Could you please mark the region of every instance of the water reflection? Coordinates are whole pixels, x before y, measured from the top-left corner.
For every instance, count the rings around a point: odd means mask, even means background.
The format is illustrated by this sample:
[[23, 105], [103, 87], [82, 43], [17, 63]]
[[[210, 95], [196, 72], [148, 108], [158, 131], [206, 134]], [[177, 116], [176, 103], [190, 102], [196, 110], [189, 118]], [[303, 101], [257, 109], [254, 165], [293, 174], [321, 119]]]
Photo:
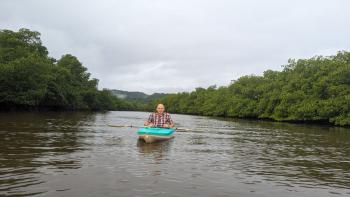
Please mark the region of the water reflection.
[[231, 157], [229, 168], [233, 170], [237, 170], [242, 171], [246, 174], [251, 176], [260, 175], [262, 180], [275, 182], [279, 184], [288, 185], [299, 185], [300, 187], [323, 188], [335, 187], [340, 188], [350, 188], [350, 159], [349, 144], [350, 134], [349, 129], [325, 126], [288, 124], [289, 123], [258, 122], [239, 120], [239, 125], [235, 119], [233, 123], [227, 122], [222, 128], [229, 128], [230, 132], [221, 131], [221, 135], [227, 135], [232, 149], [228, 153]]
[[[281, 185], [285, 187], [291, 187], [320, 188], [327, 189], [331, 188], [350, 189], [350, 152], [348, 151], [350, 147], [350, 132], [349, 128], [332, 127], [324, 125], [316, 125], [294, 124], [234, 119], [210, 119], [208, 117], [206, 121], [198, 121], [194, 126], [201, 129], [196, 131], [189, 133], [186, 139], [186, 152], [191, 152], [195, 153], [198, 161], [207, 163], [209, 167], [204, 169], [228, 173], [237, 176], [237, 171], [242, 177], [241, 183], [256, 185], [256, 182], [273, 182], [277, 185]], [[249, 182], [250, 177], [254, 177], [253, 181]]]
[[[23, 196], [43, 193], [52, 196], [114, 196], [122, 191], [122, 196], [153, 196], [157, 194], [169, 196], [231, 196], [236, 193], [237, 196], [313, 196], [350, 195], [350, 129], [312, 125], [300, 125], [247, 120], [223, 119], [214, 119], [206, 117], [179, 115], [174, 114], [173, 119], [182, 127], [195, 129], [188, 132], [178, 132], [173, 140], [150, 144], [137, 140], [136, 128], [119, 128], [107, 127], [107, 123], [139, 125], [149, 114], [139, 112], [110, 112], [106, 113], [12, 113], [0, 114], [0, 196]], [[268, 191], [276, 191], [270, 195]]]
[[155, 163], [161, 163], [161, 162], [169, 152], [171, 148], [173, 141], [173, 139], [170, 140], [153, 143], [146, 143], [142, 140], [138, 139], [137, 141], [137, 145], [139, 153], [144, 156], [148, 157], [152, 157], [154, 159]]
[[1, 160], [0, 167], [0, 191], [5, 191], [5, 195], [9, 196], [14, 195], [34, 194], [41, 193], [41, 191], [25, 191], [26, 187], [43, 183], [39, 176], [43, 170], [47, 173], [50, 171], [61, 171], [67, 169], [75, 169], [81, 167], [81, 163], [80, 159], [73, 156], [76, 152], [81, 151], [86, 149], [83, 132], [85, 131], [81, 126], [88, 122], [94, 121], [90, 114], [74, 113], [1, 113], [0, 116], [0, 156]]

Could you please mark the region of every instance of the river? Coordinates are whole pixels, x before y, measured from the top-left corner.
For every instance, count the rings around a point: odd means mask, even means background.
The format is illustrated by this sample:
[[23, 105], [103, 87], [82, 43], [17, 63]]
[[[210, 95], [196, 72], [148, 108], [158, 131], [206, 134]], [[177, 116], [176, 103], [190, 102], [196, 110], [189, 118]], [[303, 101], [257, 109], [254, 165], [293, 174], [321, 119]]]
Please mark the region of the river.
[[293, 196], [350, 196], [350, 129], [320, 125], [292, 124], [250, 120], [225, 119], [173, 114], [177, 127], [192, 128], [192, 131], [176, 133], [176, 137], [169, 141], [153, 144], [145, 144], [138, 141], [135, 128], [116, 128], [107, 126], [107, 124], [131, 125], [141, 125], [149, 114], [142, 112], [120, 112], [114, 111], [103, 113], [14, 112], [8, 113], [0, 113], [0, 196], [78, 196], [90, 197], [105, 196], [221, 196], [253, 197], [258, 196], [274, 197]]

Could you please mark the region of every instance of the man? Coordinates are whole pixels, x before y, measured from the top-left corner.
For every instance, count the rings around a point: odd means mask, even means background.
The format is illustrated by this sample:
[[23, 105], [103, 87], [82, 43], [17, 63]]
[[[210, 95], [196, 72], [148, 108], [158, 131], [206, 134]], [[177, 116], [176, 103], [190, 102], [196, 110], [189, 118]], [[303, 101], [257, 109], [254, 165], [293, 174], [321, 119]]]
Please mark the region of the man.
[[154, 127], [158, 127], [169, 128], [174, 127], [174, 124], [171, 118], [170, 114], [165, 112], [165, 108], [163, 104], [158, 104], [156, 110], [156, 112], [150, 114], [148, 119], [144, 124], [145, 126]]

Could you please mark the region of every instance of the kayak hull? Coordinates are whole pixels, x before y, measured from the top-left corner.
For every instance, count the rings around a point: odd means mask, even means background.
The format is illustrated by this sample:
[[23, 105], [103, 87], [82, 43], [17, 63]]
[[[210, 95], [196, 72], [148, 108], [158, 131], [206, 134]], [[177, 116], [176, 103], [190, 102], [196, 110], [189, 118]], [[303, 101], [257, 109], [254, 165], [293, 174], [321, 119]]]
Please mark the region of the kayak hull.
[[142, 140], [147, 143], [151, 143], [163, 141], [169, 140], [175, 137], [173, 136], [175, 135], [165, 136], [149, 135], [145, 134], [147, 135], [139, 135], [139, 139]]
[[140, 128], [137, 132], [139, 136], [139, 138], [147, 143], [151, 143], [168, 140], [174, 138], [174, 129], [168, 128], [164, 128], [147, 127], [143, 128]]

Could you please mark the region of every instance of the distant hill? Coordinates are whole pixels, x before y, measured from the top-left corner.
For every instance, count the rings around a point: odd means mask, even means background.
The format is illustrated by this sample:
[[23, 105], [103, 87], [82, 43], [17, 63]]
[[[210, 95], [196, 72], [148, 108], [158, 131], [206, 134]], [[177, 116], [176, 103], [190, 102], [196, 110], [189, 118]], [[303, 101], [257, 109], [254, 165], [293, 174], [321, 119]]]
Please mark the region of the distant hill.
[[118, 98], [126, 100], [137, 101], [146, 102], [151, 100], [160, 98], [168, 95], [169, 94], [161, 93], [156, 93], [149, 95], [142, 92], [134, 92], [119, 90], [110, 90], [113, 94], [117, 96]]

